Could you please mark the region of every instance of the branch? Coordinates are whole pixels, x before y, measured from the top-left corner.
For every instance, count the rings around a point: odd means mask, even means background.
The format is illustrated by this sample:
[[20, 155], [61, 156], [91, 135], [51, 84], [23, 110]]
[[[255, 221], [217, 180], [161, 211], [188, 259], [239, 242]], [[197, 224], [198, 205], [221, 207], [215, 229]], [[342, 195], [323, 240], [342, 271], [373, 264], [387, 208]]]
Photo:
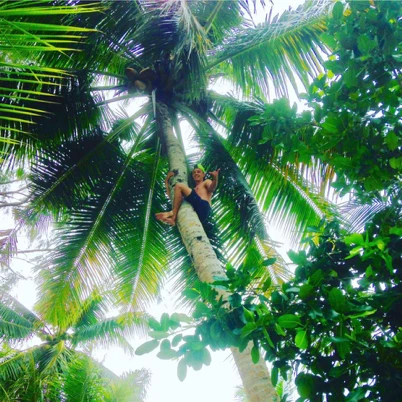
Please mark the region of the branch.
[[33, 249], [31, 250], [24, 250], [14, 251], [13, 254], [24, 254], [40, 252], [48, 252], [56, 250], [54, 249]]
[[0, 203], [0, 208], [7, 207], [9, 207], [20, 206], [24, 204], [28, 201], [28, 197], [23, 200], [19, 202], [9, 203]]
[[0, 182], [0, 185], [5, 185], [15, 183], [15, 182], [19, 182], [25, 180], [23, 177], [22, 179], [10, 180], [12, 181], [4, 182]]
[[19, 194], [22, 191], [28, 188], [28, 186], [24, 186], [24, 187], [18, 189], [14, 191], [10, 191], [0, 192], [0, 195], [5, 196], [11, 194], [15, 194], [15, 193]]

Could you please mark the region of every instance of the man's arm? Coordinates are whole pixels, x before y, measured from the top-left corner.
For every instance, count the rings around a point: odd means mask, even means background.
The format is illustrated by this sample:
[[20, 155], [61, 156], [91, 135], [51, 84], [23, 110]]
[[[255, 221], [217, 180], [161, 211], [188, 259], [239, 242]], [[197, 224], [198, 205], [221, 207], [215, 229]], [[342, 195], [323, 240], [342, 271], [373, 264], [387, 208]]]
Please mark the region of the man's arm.
[[208, 173], [212, 176], [212, 178], [211, 182], [208, 187], [208, 191], [211, 193], [214, 192], [217, 187], [218, 183], [218, 177], [220, 169], [218, 169], [216, 170]]
[[174, 176], [174, 172], [170, 171], [166, 177], [165, 182], [166, 192], [168, 196], [169, 199], [171, 199], [170, 189], [169, 182], [170, 178]]

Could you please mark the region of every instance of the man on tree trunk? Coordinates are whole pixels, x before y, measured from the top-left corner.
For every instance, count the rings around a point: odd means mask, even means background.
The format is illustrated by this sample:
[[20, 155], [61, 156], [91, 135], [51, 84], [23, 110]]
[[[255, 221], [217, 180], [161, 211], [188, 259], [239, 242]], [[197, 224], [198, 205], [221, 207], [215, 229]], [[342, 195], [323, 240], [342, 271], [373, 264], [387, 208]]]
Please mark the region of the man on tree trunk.
[[[174, 186], [173, 205], [173, 211], [157, 213], [156, 218], [161, 221], [170, 225], [175, 226], [178, 212], [181, 205], [184, 200], [191, 204], [200, 219], [201, 223], [205, 222], [209, 215], [211, 210], [211, 203], [212, 195], [218, 184], [218, 177], [220, 169], [208, 173], [212, 176], [212, 180], [208, 179], [204, 181], [206, 173], [204, 167], [200, 164], [196, 164], [192, 172], [192, 176], [195, 183], [194, 190], [182, 183], [178, 183]], [[171, 170], [168, 174], [165, 180], [165, 184], [167, 193], [170, 199], [169, 179], [175, 175]]]

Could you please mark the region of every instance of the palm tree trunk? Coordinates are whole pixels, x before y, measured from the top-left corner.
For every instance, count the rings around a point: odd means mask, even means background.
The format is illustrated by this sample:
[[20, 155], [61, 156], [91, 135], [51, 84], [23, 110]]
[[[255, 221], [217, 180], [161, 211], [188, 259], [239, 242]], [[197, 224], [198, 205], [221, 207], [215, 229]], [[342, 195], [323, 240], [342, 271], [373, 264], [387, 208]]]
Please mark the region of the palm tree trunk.
[[[212, 282], [214, 276], [226, 276], [225, 270], [222, 267], [196, 214], [189, 203], [184, 202], [180, 208], [178, 215], [177, 224], [184, 244], [193, 261], [195, 269], [200, 280], [206, 282]], [[276, 395], [275, 389], [272, 387], [267, 367], [263, 360], [256, 364], [252, 363], [250, 349], [249, 347], [241, 354], [237, 348], [232, 348], [232, 352], [241, 377], [246, 394], [248, 398], [249, 402], [271, 402]], [[187, 168], [185, 154], [173, 132], [171, 120], [169, 114], [168, 107], [164, 104], [158, 101], [156, 118], [160, 137], [166, 149], [168, 157], [170, 170], [177, 170], [178, 174], [174, 177], [173, 185], [178, 182], [187, 183]]]

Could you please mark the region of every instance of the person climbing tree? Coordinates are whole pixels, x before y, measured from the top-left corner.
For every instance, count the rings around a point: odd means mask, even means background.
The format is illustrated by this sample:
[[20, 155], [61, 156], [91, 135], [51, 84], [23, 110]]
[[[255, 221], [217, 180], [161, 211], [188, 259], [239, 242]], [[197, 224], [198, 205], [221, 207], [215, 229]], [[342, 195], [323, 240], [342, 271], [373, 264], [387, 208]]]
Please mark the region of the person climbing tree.
[[[220, 169], [208, 173], [212, 176], [212, 180], [210, 179], [205, 180], [206, 173], [204, 167], [200, 164], [196, 164], [192, 172], [192, 176], [195, 183], [194, 190], [182, 183], [178, 183], [174, 186], [173, 205], [173, 211], [157, 213], [156, 218], [164, 223], [175, 226], [178, 212], [181, 205], [184, 200], [190, 203], [194, 209], [202, 223], [206, 221], [211, 211], [211, 203], [212, 195], [218, 184], [218, 177]], [[166, 192], [171, 199], [170, 193], [169, 180], [176, 174], [172, 171], [170, 171], [165, 180]]]

